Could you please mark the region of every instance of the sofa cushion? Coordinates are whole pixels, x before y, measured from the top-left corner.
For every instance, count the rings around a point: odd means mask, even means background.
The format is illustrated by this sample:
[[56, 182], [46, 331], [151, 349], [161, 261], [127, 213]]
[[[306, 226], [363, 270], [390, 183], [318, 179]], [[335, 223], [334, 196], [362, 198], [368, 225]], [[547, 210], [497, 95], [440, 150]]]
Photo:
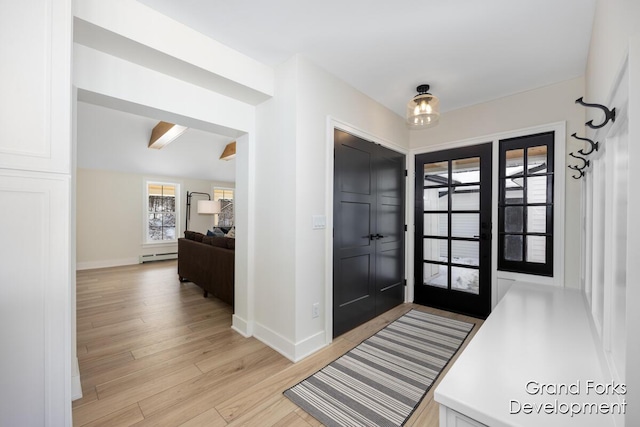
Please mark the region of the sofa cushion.
[[185, 238], [191, 240], [195, 240], [195, 232], [193, 231], [185, 230], [184, 232]]
[[211, 239], [210, 244], [215, 247], [227, 248], [227, 239], [223, 237], [215, 236], [208, 238]]
[[227, 247], [228, 249], [235, 250], [235, 238], [226, 238], [227, 242]]
[[204, 237], [205, 237], [204, 234], [198, 232], [194, 232], [194, 240], [198, 242], [202, 242]]

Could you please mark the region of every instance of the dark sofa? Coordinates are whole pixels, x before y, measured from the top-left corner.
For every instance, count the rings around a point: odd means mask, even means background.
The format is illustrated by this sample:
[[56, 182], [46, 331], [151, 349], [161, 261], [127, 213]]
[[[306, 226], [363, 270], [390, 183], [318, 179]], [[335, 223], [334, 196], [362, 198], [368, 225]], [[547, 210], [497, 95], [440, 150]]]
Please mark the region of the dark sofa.
[[197, 232], [185, 231], [185, 238], [178, 238], [178, 273], [180, 281], [190, 281], [203, 288], [205, 297], [210, 293], [215, 297], [233, 306], [234, 296], [234, 285], [235, 239], [226, 237], [210, 237]]

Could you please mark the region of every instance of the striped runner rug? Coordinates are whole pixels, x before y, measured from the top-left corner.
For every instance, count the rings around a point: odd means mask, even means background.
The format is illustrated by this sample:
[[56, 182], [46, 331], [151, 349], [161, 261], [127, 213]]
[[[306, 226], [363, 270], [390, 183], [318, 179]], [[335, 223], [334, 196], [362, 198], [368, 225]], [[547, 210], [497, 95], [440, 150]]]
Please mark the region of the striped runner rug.
[[326, 426], [402, 426], [428, 391], [442, 370], [460, 347], [474, 325], [415, 310], [412, 310], [321, 370], [284, 392], [289, 399]]

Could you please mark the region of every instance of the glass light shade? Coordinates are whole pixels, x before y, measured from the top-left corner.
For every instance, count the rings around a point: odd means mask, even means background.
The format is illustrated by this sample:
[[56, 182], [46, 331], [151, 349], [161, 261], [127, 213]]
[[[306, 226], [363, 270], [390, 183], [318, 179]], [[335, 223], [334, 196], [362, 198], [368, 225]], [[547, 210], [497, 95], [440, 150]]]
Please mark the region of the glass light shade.
[[220, 201], [203, 200], [199, 200], [197, 204], [197, 210], [198, 214], [217, 214], [221, 212], [221, 205]]
[[423, 128], [435, 125], [438, 122], [440, 114], [439, 109], [439, 99], [431, 94], [425, 93], [417, 95], [412, 99], [409, 102], [407, 106], [407, 124], [412, 128]]

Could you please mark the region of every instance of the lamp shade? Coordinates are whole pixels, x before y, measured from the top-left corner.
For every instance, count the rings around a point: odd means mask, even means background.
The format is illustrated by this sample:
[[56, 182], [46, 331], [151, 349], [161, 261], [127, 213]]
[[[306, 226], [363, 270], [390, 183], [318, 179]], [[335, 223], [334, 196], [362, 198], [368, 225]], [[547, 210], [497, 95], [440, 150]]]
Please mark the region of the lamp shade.
[[407, 123], [410, 128], [424, 128], [432, 126], [438, 123], [440, 114], [439, 109], [439, 99], [435, 96], [427, 92], [429, 89], [429, 85], [421, 85], [417, 87], [418, 94], [408, 102], [407, 109]]
[[199, 200], [197, 206], [197, 210], [198, 214], [217, 214], [221, 212], [221, 205], [220, 201], [203, 200]]

